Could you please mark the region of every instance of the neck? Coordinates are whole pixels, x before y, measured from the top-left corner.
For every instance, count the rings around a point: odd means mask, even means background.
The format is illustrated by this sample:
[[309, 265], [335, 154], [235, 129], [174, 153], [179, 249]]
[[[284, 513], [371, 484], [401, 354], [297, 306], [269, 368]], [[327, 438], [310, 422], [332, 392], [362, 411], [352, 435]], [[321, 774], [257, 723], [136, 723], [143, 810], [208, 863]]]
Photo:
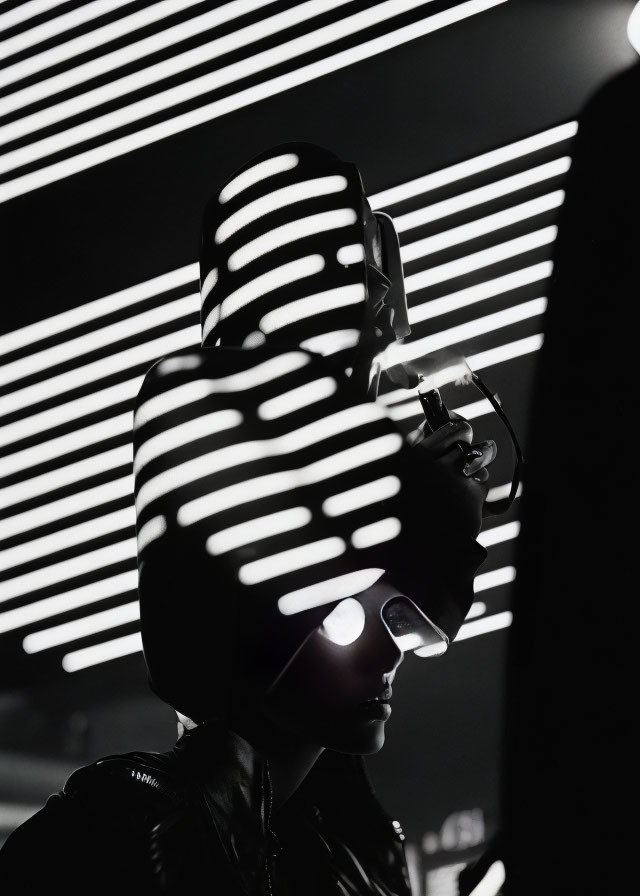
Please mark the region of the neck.
[[302, 783], [323, 751], [323, 747], [309, 743], [278, 726], [270, 720], [261, 715], [246, 718], [230, 720], [230, 727], [246, 740], [268, 761], [272, 790], [273, 808], [276, 812], [296, 791]]

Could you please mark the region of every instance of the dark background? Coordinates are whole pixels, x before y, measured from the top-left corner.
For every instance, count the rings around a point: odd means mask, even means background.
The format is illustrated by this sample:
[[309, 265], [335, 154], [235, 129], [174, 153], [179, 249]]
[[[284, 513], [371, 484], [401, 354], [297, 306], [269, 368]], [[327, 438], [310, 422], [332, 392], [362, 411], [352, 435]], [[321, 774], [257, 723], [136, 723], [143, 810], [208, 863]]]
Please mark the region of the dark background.
[[[509, 0], [503, 4], [369, 59], [0, 204], [3, 257], [3, 332], [11, 331], [196, 261], [201, 215], [208, 196], [239, 164], [270, 145], [289, 140], [316, 141], [358, 165], [369, 195], [576, 118], [593, 91], [637, 59], [625, 36], [632, 0]], [[400, 820], [424, 870], [467, 860], [499, 826], [506, 629], [460, 642], [435, 666], [409, 657], [399, 673], [386, 748], [369, 762], [375, 784], [386, 807]], [[0, 651], [6, 645], [0, 706], [0, 827], [5, 835], [61, 785], [70, 770], [102, 755], [134, 749], [166, 749], [174, 739], [174, 714], [149, 693], [142, 656], [138, 654], [70, 674], [60, 670], [60, 656], [41, 662], [20, 652], [19, 643], [0, 635]], [[496, 367], [490, 377], [513, 417], [526, 448], [535, 354]], [[513, 541], [493, 547], [482, 573], [513, 563]], [[480, 595], [494, 613], [510, 607], [511, 585]], [[514, 340], [540, 331], [540, 321], [514, 329]], [[426, 14], [421, 7], [397, 22], [404, 25]], [[476, 352], [494, 344], [481, 342], [468, 346]], [[295, 5], [279, 2], [271, 12]], [[517, 503], [507, 519], [518, 519]], [[125, 7], [104, 20], [124, 15]], [[398, 212], [416, 207], [407, 201]], [[373, 4], [354, 3], [354, 11]], [[427, 892], [436, 893], [433, 876]], [[433, 13], [448, 5], [435, 2]]]

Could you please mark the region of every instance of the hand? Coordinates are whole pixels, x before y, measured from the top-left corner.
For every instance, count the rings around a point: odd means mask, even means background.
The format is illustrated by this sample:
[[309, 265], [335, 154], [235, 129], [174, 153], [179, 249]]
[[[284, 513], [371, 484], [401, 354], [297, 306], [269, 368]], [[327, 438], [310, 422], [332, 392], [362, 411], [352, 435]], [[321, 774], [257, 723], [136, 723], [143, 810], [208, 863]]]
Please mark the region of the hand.
[[489, 472], [487, 468], [496, 457], [498, 446], [491, 440], [473, 443], [473, 430], [470, 424], [458, 415], [452, 414], [452, 421], [432, 433], [425, 434], [425, 423], [408, 435], [409, 444], [424, 453], [427, 483], [434, 500], [434, 506], [443, 517], [443, 523], [447, 523], [476, 539], [481, 529], [484, 505], [488, 491]]

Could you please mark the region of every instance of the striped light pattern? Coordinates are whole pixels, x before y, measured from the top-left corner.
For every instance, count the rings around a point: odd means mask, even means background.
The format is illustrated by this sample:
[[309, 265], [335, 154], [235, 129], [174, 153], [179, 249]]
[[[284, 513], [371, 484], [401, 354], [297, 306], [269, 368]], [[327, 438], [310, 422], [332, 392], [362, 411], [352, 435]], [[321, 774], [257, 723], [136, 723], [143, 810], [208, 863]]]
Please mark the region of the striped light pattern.
[[[139, 30], [151, 21], [160, 21], [176, 9], [170, 0], [165, 0], [128, 15], [124, 4], [121, 18], [44, 51], [38, 46], [47, 34], [31, 28], [31, 54], [4, 69], [5, 83], [19, 85], [0, 105], [0, 114], [21, 113], [0, 135], [6, 149], [0, 159], [0, 169], [8, 178], [0, 187], [1, 202], [92, 167], [382, 53], [496, 7], [507, 0], [465, 0], [433, 14], [430, 0], [386, 0], [354, 13], [348, 0], [310, 0], [272, 15], [269, 0], [236, 0], [204, 12], [202, 3], [188, 3], [193, 15], [178, 25], [170, 25], [153, 36], [140, 38]], [[127, 37], [127, 45], [85, 63], [74, 64], [85, 50], [109, 45], [110, 39]], [[208, 38], [217, 27], [255, 11], [264, 11], [260, 20], [249, 25], [238, 24], [229, 34]], [[256, 53], [254, 43], [269, 35], [280, 38], [276, 46]], [[409, 25], [398, 26], [397, 17], [416, 9], [422, 16]], [[201, 36], [200, 46], [180, 52], [181, 40]], [[15, 150], [11, 141], [28, 133], [32, 140]], [[64, 29], [64, 15], [40, 27]], [[228, 51], [241, 52], [243, 57], [228, 65], [224, 60]], [[74, 13], [91, 16], [86, 10], [102, 8], [95, 0]], [[333, 12], [333, 21], [318, 27], [317, 16]], [[260, 73], [262, 80], [246, 88], [244, 78]], [[367, 30], [375, 26], [384, 30], [375, 38], [366, 37]], [[154, 54], [175, 47], [174, 53], [157, 61]], [[150, 95], [134, 100], [135, 91], [144, 86]], [[291, 39], [283, 35], [294, 26], [300, 33]], [[20, 79], [31, 77], [36, 81], [20, 89]], [[108, 113], [102, 110], [106, 102], [119, 106]], [[149, 117], [160, 115], [165, 120], [149, 125]], [[98, 88], [91, 84], [96, 75], [105, 80]], [[75, 95], [67, 99], [62, 92], [73, 86]], [[196, 75], [193, 68], [205, 65], [208, 71]], [[29, 31], [12, 40], [29, 40]], [[337, 41], [350, 45], [336, 52]], [[41, 136], [46, 128], [55, 128], [55, 133]], [[131, 133], [121, 133], [126, 125], [135, 128]], [[87, 150], [88, 140], [98, 143]], [[24, 174], [26, 165], [37, 166]], [[10, 44], [7, 53], [18, 52]]]
[[[183, 299], [190, 301], [176, 306], [175, 330], [196, 333], [198, 265], [193, 263], [0, 337], [7, 369], [15, 374], [5, 393], [7, 397], [25, 388], [22, 372], [31, 370], [26, 402], [6, 417], [0, 430], [0, 442], [4, 447], [2, 494], [11, 501], [0, 524], [0, 560], [6, 568], [0, 583], [0, 630], [8, 633], [6, 656], [19, 649], [26, 635], [69, 622], [69, 613], [91, 616], [131, 601], [136, 584], [136, 547], [129, 524], [109, 534], [98, 522], [132, 506], [132, 457], [130, 443], [133, 401], [144, 375], [135, 358], [122, 353], [122, 337], [143, 302], [156, 302], [137, 335], [142, 358], [155, 359], [143, 346], [158, 338], [155, 330], [172, 318], [167, 309]], [[373, 206], [386, 208], [397, 220], [418, 211], [417, 220], [433, 219], [401, 233], [402, 248], [414, 246], [405, 260], [412, 331], [402, 350], [421, 340], [455, 340], [449, 344], [465, 352], [473, 368], [485, 370], [493, 389], [518, 377], [525, 386], [531, 375], [530, 364], [542, 342], [540, 320], [551, 264], [552, 242], [526, 243], [526, 233], [551, 232], [557, 210], [551, 207], [484, 235], [480, 248], [472, 226], [466, 232], [469, 238], [418, 257], [415, 245], [435, 249], [439, 236], [490, 217], [483, 201], [442, 218], [432, 218], [430, 192], [438, 187], [438, 204], [461, 195], [483, 197], [477, 190], [513, 177], [515, 169], [551, 173], [544, 181], [525, 176], [526, 185], [491, 201], [491, 216], [559, 193], [563, 178], [551, 164], [566, 157], [576, 124], [569, 122], [370, 197]], [[65, 650], [65, 669], [78, 669], [139, 650], [136, 622], [114, 624], [61, 647], [50, 647], [31, 656], [31, 663], [49, 651]], [[308, 390], [293, 381], [277, 395], [256, 403], [265, 421], [285, 420], [336, 394], [331, 378], [318, 378]], [[321, 513], [341, 515], [392, 496], [397, 485], [392, 475], [364, 486], [329, 492]], [[95, 363], [97, 352], [113, 373], [109, 382], [97, 377], [88, 391], [71, 381], [52, 389], [48, 382], [61, 375], [57, 360], [75, 355], [76, 370]], [[392, 388], [379, 399], [391, 418], [406, 431], [421, 421], [421, 410], [413, 394]], [[513, 579], [513, 568], [505, 565], [496, 574], [480, 573], [476, 587], [487, 601], [487, 618], [491, 618], [493, 589], [506, 588]], [[515, 523], [488, 527], [480, 538], [492, 551], [505, 551], [518, 533]], [[486, 266], [469, 265], [464, 259], [519, 239], [516, 254], [498, 258], [485, 255]], [[166, 404], [139, 410], [151, 420], [182, 406], [185, 392]], [[315, 593], [303, 592], [289, 606], [314, 606], [322, 593], [328, 602], [329, 587]], [[462, 276], [452, 267], [442, 280], [428, 272], [458, 260]], [[472, 419], [488, 410], [479, 402], [458, 410]], [[27, 566], [11, 565], [11, 558], [27, 557], [32, 547], [41, 554]], [[87, 533], [91, 538], [61, 547], [72, 531]], [[503, 497], [509, 486], [495, 483], [488, 499]], [[230, 388], [255, 388], [250, 379], [229, 381]], [[286, 376], [284, 369], [263, 371], [259, 376]], [[82, 332], [91, 347], [92, 355], [83, 354]], [[119, 355], [124, 366], [109, 365], [109, 358]], [[183, 338], [184, 350], [200, 340]], [[531, 317], [516, 310], [521, 306], [532, 311]], [[51, 395], [46, 405], [40, 395]]]

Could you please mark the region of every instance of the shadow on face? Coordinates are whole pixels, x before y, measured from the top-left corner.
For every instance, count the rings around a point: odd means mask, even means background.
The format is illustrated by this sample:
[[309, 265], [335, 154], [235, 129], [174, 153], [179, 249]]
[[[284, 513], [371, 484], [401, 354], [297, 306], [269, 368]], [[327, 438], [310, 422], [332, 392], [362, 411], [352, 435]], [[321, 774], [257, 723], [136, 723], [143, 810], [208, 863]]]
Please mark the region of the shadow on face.
[[[404, 603], [417, 616], [412, 625], [418, 632], [428, 628], [429, 634], [413, 634], [420, 644], [429, 643], [434, 639], [434, 632], [414, 605], [389, 584], [380, 582], [356, 597], [343, 600], [328, 613], [322, 623], [312, 631], [268, 691], [262, 705], [262, 712], [273, 723], [304, 741], [345, 753], [368, 754], [377, 752], [384, 744], [385, 724], [391, 713], [391, 684], [403, 657], [401, 638], [392, 636], [388, 621], [391, 615], [388, 610], [391, 605]], [[403, 618], [410, 621], [410, 615], [405, 613]]]

